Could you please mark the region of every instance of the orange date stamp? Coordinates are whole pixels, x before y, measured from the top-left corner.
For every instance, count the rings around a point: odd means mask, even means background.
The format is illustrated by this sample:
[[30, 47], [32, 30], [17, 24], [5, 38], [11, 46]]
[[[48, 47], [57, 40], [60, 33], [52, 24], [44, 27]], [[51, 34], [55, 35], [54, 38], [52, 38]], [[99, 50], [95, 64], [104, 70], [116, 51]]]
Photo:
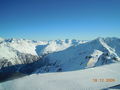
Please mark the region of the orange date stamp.
[[94, 82], [116, 82], [116, 79], [112, 78], [95, 78], [91, 80]]

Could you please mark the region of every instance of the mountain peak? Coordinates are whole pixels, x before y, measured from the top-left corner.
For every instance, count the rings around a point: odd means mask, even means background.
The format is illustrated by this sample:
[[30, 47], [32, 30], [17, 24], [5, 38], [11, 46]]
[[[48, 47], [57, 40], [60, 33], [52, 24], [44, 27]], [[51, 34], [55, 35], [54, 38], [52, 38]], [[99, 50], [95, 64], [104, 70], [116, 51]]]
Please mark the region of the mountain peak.
[[1, 37], [0, 36], [0, 41], [3, 41], [5, 39]]

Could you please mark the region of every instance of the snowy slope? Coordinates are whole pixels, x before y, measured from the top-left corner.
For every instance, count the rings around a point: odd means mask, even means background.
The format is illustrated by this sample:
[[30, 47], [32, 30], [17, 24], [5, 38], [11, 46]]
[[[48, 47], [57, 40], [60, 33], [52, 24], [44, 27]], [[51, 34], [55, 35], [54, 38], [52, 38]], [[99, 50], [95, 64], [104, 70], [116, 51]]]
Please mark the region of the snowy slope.
[[103, 53], [102, 51], [96, 50], [92, 53], [94, 54], [91, 54], [92, 58], [90, 58], [87, 64], [87, 67], [92, 67], [96, 64], [94, 63], [97, 63], [97, 61], [99, 58]]
[[80, 41], [74, 40], [67, 40], [69, 41], [63, 40], [59, 40], [45, 41], [37, 41], [22, 39], [15, 39], [11, 38], [13, 39], [6, 39], [0, 44], [2, 48], [2, 46], [4, 46], [12, 48], [15, 50], [20, 51], [18, 52], [25, 53], [34, 55], [38, 55], [37, 49], [41, 49], [39, 50], [40, 52], [38, 53], [44, 54], [42, 53], [47, 53], [47, 52], [49, 53], [57, 51], [63, 50], [73, 45], [78, 45], [76, 44], [85, 43]]
[[4, 39], [0, 37], [0, 41], [1, 43]]
[[[68, 72], [56, 73], [39, 74], [35, 74], [21, 78], [14, 80], [5, 82], [0, 84], [0, 90], [99, 90], [110, 87], [120, 84], [120, 73], [119, 66], [120, 68], [120, 63], [116, 63], [114, 64], [110, 64], [98, 67], [82, 70]], [[113, 79], [113, 81], [112, 82], [106, 81], [108, 79]], [[97, 79], [97, 82], [93, 81], [96, 79]], [[102, 81], [100, 80], [101, 78], [102, 80]]]
[[[108, 39], [108, 38], [103, 38], [97, 38], [97, 39], [81, 44], [80, 44], [76, 46], [72, 46], [62, 51], [57, 52], [53, 53], [50, 54], [45, 57], [44, 59], [48, 61], [49, 62], [48, 66], [46, 66], [37, 70], [36, 72], [41, 72], [45, 70], [46, 68], [49, 72], [64, 71], [70, 71], [82, 69], [92, 67], [98, 66], [111, 63], [118, 62], [120, 61], [120, 57], [119, 55], [120, 53], [119, 52], [115, 52], [117, 51], [109, 45], [108, 45], [109, 43], [104, 40]], [[116, 47], [120, 47], [120, 43], [120, 42], [116, 42], [119, 43], [119, 44], [115, 45]], [[117, 40], [120, 40], [120, 39], [114, 39], [114, 41], [113, 42]], [[109, 38], [109, 39], [111, 39], [113, 38]]]
[[[48, 44], [47, 45], [44, 45], [42, 47], [44, 47], [42, 49], [41, 48], [39, 48], [39, 46], [38, 46], [38, 49], [40, 49], [38, 53], [38, 55], [42, 55], [48, 53], [58, 52], [58, 51], [61, 51], [69, 47], [71, 47], [71, 46], [75, 46], [86, 42], [86, 41], [79, 41], [79, 40], [69, 40], [69, 39], [66, 39], [66, 40], [52, 40], [52, 41], [48, 41]], [[41, 47], [41, 46], [40, 46]]]
[[39, 42], [30, 40], [22, 39], [5, 39], [1, 44], [1, 46], [4, 46], [12, 48], [15, 50], [20, 51], [18, 52], [25, 53], [34, 55], [38, 55], [37, 54], [35, 50], [37, 45], [43, 45], [48, 43], [44, 41], [43, 42], [41, 41]]
[[16, 58], [17, 57], [16, 52], [13, 51], [12, 48], [11, 48], [4, 46], [3, 47], [0, 43], [0, 58], [2, 61], [2, 58], [9, 59], [9, 61], [13, 62], [12, 63], [16, 62], [12, 60], [12, 58]]
[[30, 61], [30, 62], [37, 61], [35, 60], [29, 60], [25, 57], [29, 57], [29, 58], [30, 59], [30, 56], [32, 58], [34, 57], [39, 58], [39, 56], [46, 54], [55, 52], [63, 50], [71, 46], [76, 45], [83, 43], [84, 43], [84, 42], [76, 40], [60, 40], [44, 41], [36, 41], [32, 40], [20, 39], [13, 39], [15, 38], [9, 39], [2, 39], [1, 37], [0, 42], [0, 68], [8, 65], [9, 64], [7, 63], [11, 63], [9, 65], [21, 64], [24, 64], [25, 61], [26, 63]]
[[[17, 64], [24, 64], [33, 62], [40, 59], [41, 56], [45, 56], [44, 58], [42, 57], [43, 62], [45, 62], [45, 65], [42, 67], [38, 68], [35, 72], [39, 73], [40, 72], [48, 72], [71, 71], [76, 70], [93, 67], [102, 65], [116, 62], [120, 61], [120, 39], [118, 38], [97, 38], [97, 39], [89, 41], [71, 40], [68, 39], [64, 40], [60, 40], [42, 41], [37, 41], [22, 39], [2, 39], [2, 41], [0, 44], [0, 67], [4, 67]], [[40, 65], [39, 62], [37, 66]], [[34, 66], [33, 69], [35, 66], [36, 64], [32, 66]]]

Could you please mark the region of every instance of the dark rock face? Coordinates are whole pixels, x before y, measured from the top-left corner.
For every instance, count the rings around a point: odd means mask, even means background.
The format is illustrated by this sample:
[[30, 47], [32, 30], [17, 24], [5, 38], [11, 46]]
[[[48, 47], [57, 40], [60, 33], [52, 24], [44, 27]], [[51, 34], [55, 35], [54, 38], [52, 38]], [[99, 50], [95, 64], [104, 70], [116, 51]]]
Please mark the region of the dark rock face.
[[39, 56], [28, 54], [17, 52], [17, 54], [18, 58], [11, 58], [11, 61], [12, 59], [15, 63], [14, 64], [9, 60], [4, 58], [0, 59], [0, 68], [7, 67], [14, 65], [21, 64], [26, 64], [31, 63], [35, 61], [39, 60]]
[[4, 58], [0, 59], [0, 68], [7, 67], [7, 66], [11, 66], [13, 64], [7, 59]]
[[[9, 65], [11, 66], [4, 66], [4, 64], [3, 63], [7, 64], [7, 65], [10, 63], [6, 61], [9, 61], [7, 60], [3, 60], [5, 61], [0, 64], [3, 64], [3, 67], [0, 69], [0, 82], [10, 79], [12, 76], [14, 80], [14, 77], [13, 76], [18, 77], [22, 75], [25, 76], [23, 75], [28, 75], [34, 73], [34, 71], [35, 71], [39, 68], [44, 67], [42, 66], [47, 66], [48, 64], [47, 60], [46, 62], [47, 59], [42, 58], [45, 56], [37, 57], [39, 56], [35, 56], [28, 54], [26, 55], [20, 54], [20, 58], [23, 59], [24, 59], [23, 64]], [[30, 59], [31, 61], [32, 62], [29, 61]]]
[[21, 62], [22, 64], [26, 64], [31, 63], [38, 60], [39, 58], [39, 57], [34, 55], [21, 53], [17, 53], [18, 58]]

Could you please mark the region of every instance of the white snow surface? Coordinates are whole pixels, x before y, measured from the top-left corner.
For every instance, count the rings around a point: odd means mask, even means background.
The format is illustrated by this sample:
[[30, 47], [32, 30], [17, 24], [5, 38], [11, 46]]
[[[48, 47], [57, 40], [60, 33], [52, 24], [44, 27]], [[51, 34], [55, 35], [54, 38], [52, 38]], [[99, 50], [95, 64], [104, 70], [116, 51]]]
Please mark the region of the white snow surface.
[[4, 40], [4, 39], [0, 37], [0, 42]]
[[[56, 72], [56, 67], [60, 67], [62, 70], [63, 71], [69, 71], [82, 69], [96, 66], [103, 65], [102, 63], [106, 61], [112, 63], [110, 62], [115, 62], [115, 60], [111, 59], [115, 56], [118, 60], [119, 62], [120, 60], [120, 56], [118, 56], [119, 54], [120, 53], [115, 51], [117, 50], [113, 50], [108, 44], [112, 41], [107, 42], [105, 41], [107, 38], [106, 39], [102, 38], [97, 38], [97, 39], [81, 44], [76, 46], [72, 46], [68, 48], [61, 51], [52, 53], [46, 56], [47, 59], [49, 59], [49, 63], [52, 64], [56, 64], [55, 68], [53, 65], [53, 67], [49, 67], [49, 70], [54, 72], [55, 70]], [[39, 69], [35, 72], [39, 72], [40, 71]], [[105, 55], [107, 53], [110, 55]], [[120, 45], [118, 46], [115, 47], [120, 47]], [[115, 41], [117, 40], [116, 38]], [[119, 43], [120, 43], [120, 42], [116, 42]], [[105, 64], [107, 64], [106, 62]]]
[[[22, 53], [25, 53], [34, 55], [38, 55], [37, 51], [36, 53], [37, 49], [39, 49], [40, 53], [39, 51], [40, 54], [49, 52], [53, 52], [63, 50], [73, 45], [78, 45], [76, 44], [85, 43], [81, 41], [77, 41], [76, 39], [76, 43], [72, 43], [75, 41], [73, 40], [68, 40], [68, 42], [65, 41], [67, 40], [59, 40], [45, 41], [37, 41], [22, 39], [4, 39], [4, 41], [0, 44], [1, 46], [0, 48], [4, 47], [9, 48], [7, 47], [12, 48], [13, 48], [13, 49], [18, 51]], [[37, 48], [37, 46], [38, 46], [40, 47]], [[2, 50], [0, 51], [1, 53], [2, 51]], [[9, 50], [8, 51], [9, 53]]]
[[[82, 70], [67, 72], [55, 73], [37, 74], [33, 74], [29, 76], [25, 76], [25, 77], [6, 82], [0, 83], [0, 90], [99, 90], [110, 87], [120, 84], [120, 73], [119, 66], [120, 68], [120, 63], [112, 63], [114, 64], [110, 64], [98, 67]], [[99, 82], [101, 81], [95, 82], [94, 83], [94, 79], [100, 80], [101, 79], [113, 79], [116, 81], [110, 82], [105, 82], [107, 81]]]
[[[77, 40], [60, 40], [44, 41], [36, 41], [32, 40], [20, 39], [13, 39], [15, 38], [9, 39], [4, 39], [0, 38], [0, 60], [2, 60], [4, 58], [9, 60], [10, 62], [11, 60], [12, 65], [13, 63], [14, 65], [16, 58], [18, 63], [21, 60], [18, 59], [17, 52], [23, 53], [25, 54], [29, 54], [33, 55], [40, 56], [44, 54], [46, 54], [59, 51], [63, 50], [71, 46], [76, 45], [83, 43], [84, 43], [84, 42]], [[21, 63], [21, 62], [19, 63], [20, 65]]]
[[[47, 57], [48, 58], [50, 63], [53, 64], [53, 63], [57, 63], [57, 65], [63, 68], [63, 71], [73, 70], [77, 70], [86, 67], [94, 67], [98, 61], [99, 58], [103, 56], [102, 55], [103, 53], [107, 53], [111, 54], [107, 57], [105, 58], [108, 58], [108, 61], [114, 57], [116, 57], [120, 62], [120, 39], [118, 38], [98, 38], [94, 40], [89, 41], [71, 40], [68, 39], [64, 40], [60, 40], [42, 41], [38, 41], [22, 39], [16, 39], [12, 38], [14, 39], [2, 39], [2, 42], [0, 42], [0, 61], [3, 58], [7, 59], [13, 63], [11, 64], [15, 64], [15, 60], [17, 59], [17, 63], [18, 61], [20, 65], [21, 63], [17, 55], [17, 52], [34, 55], [39, 56], [46, 54], [48, 54]], [[53, 68], [54, 67], [51, 67], [52, 71], [54, 71]], [[92, 56], [91, 58], [87, 58], [85, 57], [89, 57]], [[38, 69], [37, 73], [39, 71]]]
[[104, 38], [100, 38], [99, 40], [104, 47], [111, 53], [109, 54], [112, 54], [118, 57], [116, 53], [115, 54], [115, 49], [110, 47], [110, 46], [106, 44], [106, 42], [102, 39]]
[[91, 56], [93, 57], [91, 58], [90, 58], [87, 64], [87, 67], [93, 67], [98, 60], [98, 58], [104, 53], [98, 50], [95, 50]]
[[14, 65], [14, 60], [13, 62], [12, 58], [16, 58], [17, 57], [16, 52], [15, 52], [10, 48], [5, 46], [1, 46], [1, 43], [0, 45], [0, 58], [5, 58], [10, 60], [8, 61], [11, 61]]
[[65, 39], [67, 40], [56, 40], [48, 41], [47, 45], [43, 45], [44, 48], [43, 49], [39, 48], [39, 47], [37, 48], [42, 50], [39, 50], [38, 55], [46, 54], [47, 53], [51, 53], [64, 50], [65, 49], [71, 46], [77, 45], [83, 43], [85, 43], [77, 40], [71, 40]]

